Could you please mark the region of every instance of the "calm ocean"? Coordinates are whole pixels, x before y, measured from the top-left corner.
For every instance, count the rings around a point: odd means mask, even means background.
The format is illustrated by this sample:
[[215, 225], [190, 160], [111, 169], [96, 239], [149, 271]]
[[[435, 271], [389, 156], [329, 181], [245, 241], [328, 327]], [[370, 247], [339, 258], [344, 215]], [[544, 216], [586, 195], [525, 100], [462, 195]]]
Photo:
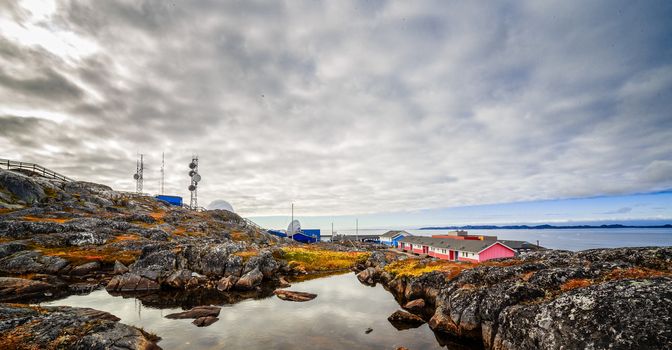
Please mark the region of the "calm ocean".
[[[534, 243], [538, 241], [540, 245], [548, 248], [570, 250], [574, 251], [597, 248], [633, 247], [656, 246], [672, 246], [672, 229], [638, 229], [624, 228], [622, 229], [548, 229], [536, 230], [532, 229], [526, 230], [468, 230], [469, 234], [494, 235], [501, 239], [516, 240], [522, 240]], [[452, 230], [411, 230], [405, 230], [415, 235], [429, 236], [445, 233]], [[380, 234], [389, 230], [382, 230], [360, 229], [358, 233], [364, 235], [371, 234]], [[339, 234], [355, 235], [355, 230], [339, 230]], [[322, 234], [330, 234], [324, 230]]]

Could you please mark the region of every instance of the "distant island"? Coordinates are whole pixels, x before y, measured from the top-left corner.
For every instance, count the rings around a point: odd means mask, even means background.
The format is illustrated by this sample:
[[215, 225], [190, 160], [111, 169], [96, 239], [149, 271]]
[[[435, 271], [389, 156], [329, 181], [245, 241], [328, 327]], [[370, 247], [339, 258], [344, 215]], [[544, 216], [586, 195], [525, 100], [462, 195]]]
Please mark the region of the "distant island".
[[439, 230], [443, 229], [468, 230], [480, 230], [503, 229], [517, 230], [536, 229], [608, 229], [631, 228], [672, 228], [672, 224], [647, 226], [614, 224], [592, 225], [558, 226], [545, 224], [543, 225], [530, 226], [528, 225], [508, 225], [504, 226], [490, 225], [477, 225], [455, 226], [429, 227], [423, 227], [419, 230]]

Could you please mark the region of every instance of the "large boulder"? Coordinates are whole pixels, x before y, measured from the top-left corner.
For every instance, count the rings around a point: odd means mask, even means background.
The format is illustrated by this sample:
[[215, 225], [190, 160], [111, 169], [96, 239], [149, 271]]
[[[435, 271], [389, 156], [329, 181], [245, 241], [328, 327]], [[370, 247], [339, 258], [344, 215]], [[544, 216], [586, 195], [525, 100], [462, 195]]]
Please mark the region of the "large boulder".
[[263, 278], [263, 274], [257, 268], [243, 275], [235, 284], [236, 289], [244, 290], [248, 290], [252, 289], [261, 284]]
[[27, 204], [31, 204], [39, 202], [46, 198], [46, 195], [42, 187], [36, 182], [28, 176], [10, 171], [0, 169], [0, 190], [4, 190], [10, 193], [19, 200]]
[[127, 273], [122, 275], [118, 275], [112, 278], [106, 287], [106, 290], [111, 291], [121, 292], [144, 291], [152, 291], [161, 289], [159, 283], [154, 280], [132, 273]]
[[0, 260], [0, 272], [10, 274], [22, 274], [35, 273], [56, 274], [70, 264], [68, 261], [62, 258], [53, 256], [45, 256], [36, 251], [21, 251], [1, 259]]
[[27, 348], [44, 349], [57, 348], [70, 349], [128, 349], [149, 350], [160, 349], [156, 344], [157, 336], [151, 336], [143, 330], [120, 323], [118, 318], [108, 313], [88, 308], [76, 308], [64, 306], [52, 307], [27, 306], [7, 304], [0, 304], [0, 348], [7, 349]]
[[54, 296], [63, 291], [64, 284], [54, 284], [42, 281], [30, 280], [30, 279], [7, 277], [0, 277], [0, 302], [5, 302], [23, 300], [31, 300]]
[[505, 309], [498, 319], [500, 325], [493, 342], [492, 347], [496, 349], [613, 349], [663, 349], [672, 344], [672, 278], [654, 278], [645, 280], [623, 280], [610, 282], [573, 290], [547, 302], [531, 304], [521, 304]]

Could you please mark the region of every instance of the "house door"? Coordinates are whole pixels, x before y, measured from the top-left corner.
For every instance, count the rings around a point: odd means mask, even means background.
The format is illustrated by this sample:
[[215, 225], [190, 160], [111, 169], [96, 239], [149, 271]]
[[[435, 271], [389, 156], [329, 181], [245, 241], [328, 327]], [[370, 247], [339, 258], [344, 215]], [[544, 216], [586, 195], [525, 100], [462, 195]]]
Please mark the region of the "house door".
[[423, 246], [423, 254], [428, 254], [429, 248], [428, 246]]

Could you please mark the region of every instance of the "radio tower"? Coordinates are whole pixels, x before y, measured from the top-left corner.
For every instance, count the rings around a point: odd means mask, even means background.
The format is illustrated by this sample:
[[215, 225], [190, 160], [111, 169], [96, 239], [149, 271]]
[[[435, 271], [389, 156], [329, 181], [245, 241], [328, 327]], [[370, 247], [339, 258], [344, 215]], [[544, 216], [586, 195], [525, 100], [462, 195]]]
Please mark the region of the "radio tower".
[[160, 190], [160, 194], [163, 195], [164, 193], [165, 174], [165, 153], [162, 152], [162, 156], [161, 175]]
[[190, 164], [189, 165], [190, 170], [189, 175], [191, 179], [191, 183], [188, 188], [191, 193], [190, 207], [193, 211], [198, 209], [197, 196], [197, 188], [199, 181], [200, 183], [201, 177], [198, 173], [198, 156], [194, 155]]
[[140, 158], [136, 163], [136, 172], [133, 177], [136, 181], [136, 193], [141, 194], [143, 189], [143, 175], [144, 167], [143, 158], [143, 154], [140, 154]]

